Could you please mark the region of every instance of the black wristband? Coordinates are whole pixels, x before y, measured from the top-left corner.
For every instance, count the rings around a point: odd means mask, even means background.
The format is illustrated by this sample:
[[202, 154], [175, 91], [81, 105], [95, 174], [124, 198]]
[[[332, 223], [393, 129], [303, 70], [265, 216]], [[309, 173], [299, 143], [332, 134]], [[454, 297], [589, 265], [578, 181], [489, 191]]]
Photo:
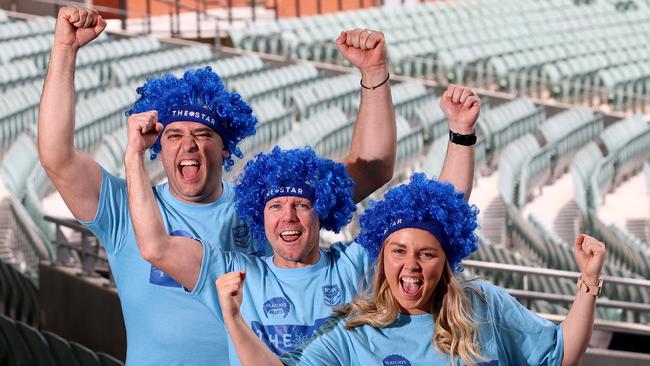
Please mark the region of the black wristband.
[[476, 144], [477, 138], [475, 134], [476, 133], [468, 134], [470, 135], [465, 135], [453, 132], [454, 131], [449, 130], [449, 140], [453, 143], [460, 145], [467, 146], [471, 146], [475, 144]]
[[386, 79], [377, 85], [376, 86], [368, 87], [363, 84], [362, 79], [360, 80], [360, 84], [364, 89], [373, 90], [381, 86], [386, 83], [389, 79], [390, 77], [390, 73], [388, 73]]

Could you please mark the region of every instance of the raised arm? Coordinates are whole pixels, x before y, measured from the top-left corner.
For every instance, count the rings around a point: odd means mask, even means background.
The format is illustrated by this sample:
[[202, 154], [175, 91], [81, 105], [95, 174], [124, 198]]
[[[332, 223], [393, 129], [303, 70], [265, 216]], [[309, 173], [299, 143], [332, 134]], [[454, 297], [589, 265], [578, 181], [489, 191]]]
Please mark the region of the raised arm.
[[230, 338], [233, 343], [242, 366], [256, 366], [260, 365], [269, 366], [280, 366], [283, 364], [276, 355], [256, 336], [251, 328], [247, 325], [240, 312], [243, 296], [243, 286], [245, 278], [245, 271], [227, 273], [219, 277], [216, 281], [216, 285], [220, 304], [225, 324]]
[[106, 22], [95, 10], [89, 9], [63, 7], [58, 13], [53, 44], [39, 108], [38, 129], [38, 141], [39, 157], [42, 165], [73, 215], [79, 220], [88, 221], [93, 219], [97, 210], [102, 179], [100, 166], [88, 155], [74, 148], [75, 99], [74, 78], [77, 50], [95, 38], [106, 28]]
[[[583, 355], [590, 341], [594, 323], [596, 295], [579, 290], [568, 314], [562, 324], [562, 328], [564, 344], [564, 352], [562, 364], [564, 366], [580, 364]], [[606, 255], [605, 245], [597, 240], [584, 234], [580, 234], [574, 244], [574, 250], [577, 264], [581, 272], [582, 279], [587, 284], [594, 287], [598, 285], [600, 278], [600, 274]]]
[[163, 128], [162, 124], [157, 122], [157, 111], [150, 111], [130, 116], [128, 122], [128, 141], [124, 160], [127, 179], [129, 211], [137, 243], [143, 258], [176, 280], [188, 289], [193, 289], [197, 282], [200, 270], [203, 253], [201, 245], [193, 239], [179, 236], [169, 236], [165, 230], [160, 212], [152, 191], [151, 185], [144, 159], [144, 152], [152, 145]]
[[362, 29], [355, 29], [342, 32], [336, 40], [337, 46], [343, 57], [345, 58], [361, 71], [361, 84], [367, 88], [361, 87], [361, 97], [360, 104], [349, 153], [343, 160], [356, 184], [354, 198], [356, 202], [360, 201], [392, 179], [396, 156], [396, 132], [395, 117], [388, 78], [388, 68], [384, 36], [382, 32]]
[[[463, 135], [473, 135], [475, 130], [475, 125], [478, 119], [480, 111], [480, 99], [471, 89], [450, 84], [447, 89], [443, 94], [440, 101], [440, 105], [448, 121], [449, 130], [455, 133]], [[472, 190], [474, 175], [474, 158], [475, 150], [474, 145], [466, 146], [449, 141], [443, 167], [439, 179], [453, 184], [457, 190], [465, 193], [464, 199], [468, 201]]]

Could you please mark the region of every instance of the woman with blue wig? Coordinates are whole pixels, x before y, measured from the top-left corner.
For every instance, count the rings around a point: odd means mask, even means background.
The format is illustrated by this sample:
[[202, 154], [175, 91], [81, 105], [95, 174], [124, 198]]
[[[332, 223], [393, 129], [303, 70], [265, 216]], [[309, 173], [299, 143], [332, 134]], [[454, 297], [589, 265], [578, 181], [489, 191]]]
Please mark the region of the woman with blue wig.
[[242, 320], [239, 308], [243, 296], [247, 296], [244, 278], [225, 275], [217, 281], [218, 292], [226, 326], [243, 365], [504, 365], [578, 365], [590, 338], [595, 308], [595, 299], [603, 282], [598, 281], [605, 255], [604, 245], [590, 237], [580, 234], [575, 244], [576, 259], [582, 274], [576, 299], [564, 322], [558, 326], [541, 318], [524, 308], [503, 289], [478, 280], [462, 282], [454, 276], [462, 270], [461, 260], [477, 250], [477, 208], [464, 202], [462, 193], [455, 192], [452, 185], [427, 179], [422, 173], [412, 175], [410, 183], [389, 190], [382, 201], [372, 203], [360, 218], [361, 232], [356, 240], [376, 262], [371, 290], [363, 293], [352, 302], [335, 310], [341, 315], [327, 322], [314, 338], [279, 358], [267, 351]]

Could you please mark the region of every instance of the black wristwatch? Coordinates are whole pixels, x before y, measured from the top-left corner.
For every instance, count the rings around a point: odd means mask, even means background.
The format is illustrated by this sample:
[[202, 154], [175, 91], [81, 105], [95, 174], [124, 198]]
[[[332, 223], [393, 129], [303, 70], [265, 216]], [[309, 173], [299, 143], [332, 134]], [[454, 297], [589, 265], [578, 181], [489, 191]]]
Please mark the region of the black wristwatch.
[[469, 134], [470, 135], [465, 135], [453, 132], [454, 131], [449, 130], [449, 140], [453, 143], [460, 145], [467, 146], [471, 146], [475, 144], [476, 144], [477, 140], [475, 133]]

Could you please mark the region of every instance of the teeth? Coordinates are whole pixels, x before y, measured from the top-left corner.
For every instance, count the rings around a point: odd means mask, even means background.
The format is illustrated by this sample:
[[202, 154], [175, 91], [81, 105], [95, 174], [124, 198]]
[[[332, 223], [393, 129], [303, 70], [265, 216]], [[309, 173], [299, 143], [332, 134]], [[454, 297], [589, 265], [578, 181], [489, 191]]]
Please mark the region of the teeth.
[[184, 160], [180, 162], [181, 167], [182, 166], [188, 166], [199, 165], [197, 160]]
[[407, 276], [403, 277], [402, 276], [401, 281], [402, 281], [406, 283], [412, 283], [416, 284], [421, 282], [422, 281], [418, 278], [412, 277], [405, 277]]
[[280, 236], [281, 235], [300, 235], [301, 233], [300, 231], [294, 230], [288, 230], [281, 232]]

